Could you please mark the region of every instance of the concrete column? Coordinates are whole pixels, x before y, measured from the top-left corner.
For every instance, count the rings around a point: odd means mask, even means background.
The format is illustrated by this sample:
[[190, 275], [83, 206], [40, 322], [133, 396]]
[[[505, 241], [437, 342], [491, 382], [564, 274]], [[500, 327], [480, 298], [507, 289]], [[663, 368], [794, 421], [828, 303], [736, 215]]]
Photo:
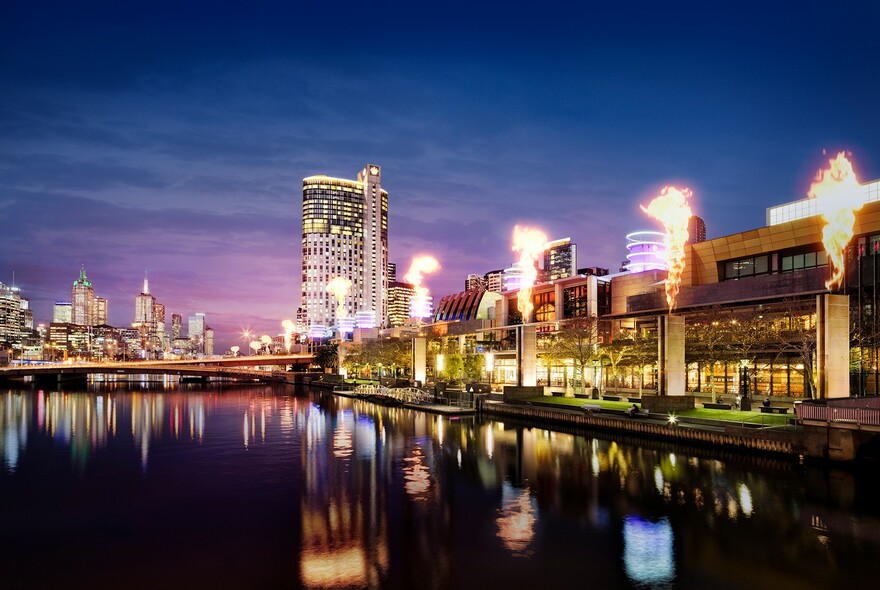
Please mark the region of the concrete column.
[[564, 318], [564, 297], [563, 288], [561, 284], [557, 283], [554, 286], [555, 321], [562, 321]]
[[658, 316], [658, 394], [662, 396], [684, 396], [686, 388], [685, 343], [685, 329], [684, 316], [668, 315]]
[[819, 399], [849, 397], [849, 296], [826, 294], [817, 295], [817, 320], [816, 324], [817, 352], [817, 371], [816, 375], [817, 387], [817, 395]]
[[536, 331], [535, 326], [517, 326], [517, 386], [535, 386], [537, 381], [536, 368]]
[[426, 383], [426, 368], [427, 346], [427, 341], [425, 337], [417, 337], [412, 339], [412, 357], [413, 361], [412, 372], [413, 379], [423, 385]]
[[509, 307], [508, 297], [506, 295], [502, 295], [500, 302], [500, 318], [498, 318], [498, 324], [496, 325], [503, 326], [508, 325]]

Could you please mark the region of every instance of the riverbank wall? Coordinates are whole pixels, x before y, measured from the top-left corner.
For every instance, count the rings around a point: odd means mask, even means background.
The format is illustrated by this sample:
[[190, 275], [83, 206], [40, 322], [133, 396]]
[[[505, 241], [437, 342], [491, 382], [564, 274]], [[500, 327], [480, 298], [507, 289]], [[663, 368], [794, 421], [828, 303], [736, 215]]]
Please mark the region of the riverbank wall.
[[562, 425], [618, 433], [622, 432], [631, 435], [737, 451], [783, 455], [795, 458], [803, 457], [805, 450], [803, 431], [764, 428], [760, 429], [730, 425], [719, 427], [705, 428], [698, 425], [686, 425], [645, 420], [640, 418], [623, 418], [616, 416], [604, 416], [599, 412], [592, 413], [568, 411], [500, 403], [484, 403], [481, 410], [485, 415], [504, 418], [514, 418], [518, 420], [556, 425]]

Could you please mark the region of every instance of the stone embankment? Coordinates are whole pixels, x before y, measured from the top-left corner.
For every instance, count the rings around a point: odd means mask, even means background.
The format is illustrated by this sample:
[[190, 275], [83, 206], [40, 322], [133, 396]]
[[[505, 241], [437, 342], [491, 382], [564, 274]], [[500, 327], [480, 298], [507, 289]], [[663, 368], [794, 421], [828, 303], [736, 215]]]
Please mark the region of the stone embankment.
[[569, 426], [613, 432], [621, 432], [632, 435], [724, 449], [801, 457], [804, 452], [803, 432], [797, 429], [769, 428], [758, 428], [724, 424], [716, 421], [711, 425], [705, 421], [701, 424], [697, 423], [671, 422], [650, 418], [631, 418], [615, 415], [605, 415], [601, 412], [585, 412], [545, 408], [526, 405], [487, 402], [482, 405], [482, 412], [489, 416], [514, 418], [519, 420]]

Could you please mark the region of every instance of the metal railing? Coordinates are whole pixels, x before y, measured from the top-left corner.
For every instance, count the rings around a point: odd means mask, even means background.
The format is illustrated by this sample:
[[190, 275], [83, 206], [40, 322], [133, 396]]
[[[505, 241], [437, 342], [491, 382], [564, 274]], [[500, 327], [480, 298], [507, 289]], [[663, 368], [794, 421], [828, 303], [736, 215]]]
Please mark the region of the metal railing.
[[800, 420], [808, 420], [832, 423], [846, 423], [870, 426], [880, 426], [880, 409], [831, 406], [801, 403], [795, 405], [796, 414]]

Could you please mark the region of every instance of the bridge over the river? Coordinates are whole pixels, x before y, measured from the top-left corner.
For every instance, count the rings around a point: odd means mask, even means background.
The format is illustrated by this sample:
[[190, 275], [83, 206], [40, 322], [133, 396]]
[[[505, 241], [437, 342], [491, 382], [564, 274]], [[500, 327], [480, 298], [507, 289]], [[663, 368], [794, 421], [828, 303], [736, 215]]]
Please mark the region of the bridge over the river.
[[87, 363], [31, 364], [0, 368], [0, 380], [23, 380], [28, 377], [41, 384], [67, 383], [86, 380], [92, 375], [116, 376], [135, 375], [163, 375], [197, 379], [205, 381], [210, 379], [251, 380], [266, 382], [285, 382], [292, 381], [286, 367], [307, 368], [314, 358], [312, 354], [293, 354], [289, 355], [257, 355], [249, 356], [159, 361]]

